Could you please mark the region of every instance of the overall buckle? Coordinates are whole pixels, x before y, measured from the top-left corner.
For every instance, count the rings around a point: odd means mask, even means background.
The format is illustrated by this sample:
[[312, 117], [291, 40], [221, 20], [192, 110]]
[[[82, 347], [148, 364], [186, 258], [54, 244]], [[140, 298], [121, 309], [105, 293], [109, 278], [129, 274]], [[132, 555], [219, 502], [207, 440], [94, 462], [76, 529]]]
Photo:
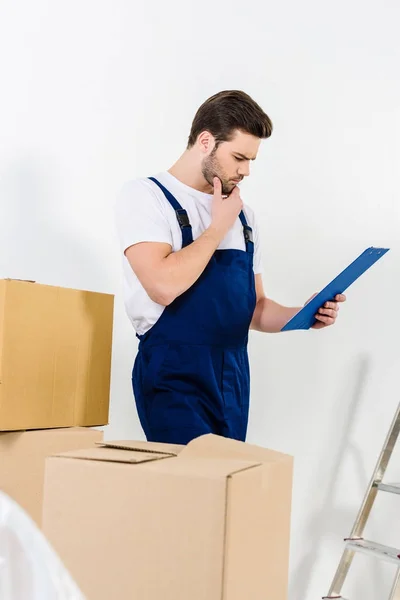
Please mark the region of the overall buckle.
[[191, 227], [188, 215], [185, 209], [178, 209], [174, 212], [176, 212], [177, 219], [179, 224], [181, 228], [187, 227]]
[[253, 232], [251, 227], [247, 225], [244, 225], [243, 228], [244, 236], [246, 244], [248, 242], [253, 242]]

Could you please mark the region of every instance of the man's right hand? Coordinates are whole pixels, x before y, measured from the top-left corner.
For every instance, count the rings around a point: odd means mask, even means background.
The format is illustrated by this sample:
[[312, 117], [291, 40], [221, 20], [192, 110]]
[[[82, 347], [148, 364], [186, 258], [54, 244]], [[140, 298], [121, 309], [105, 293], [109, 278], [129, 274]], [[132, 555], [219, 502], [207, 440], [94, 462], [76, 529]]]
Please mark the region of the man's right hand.
[[222, 185], [219, 178], [215, 177], [213, 181], [214, 187], [214, 193], [212, 203], [212, 215], [211, 228], [217, 231], [222, 240], [233, 226], [243, 207], [243, 203], [240, 194], [240, 189], [236, 186], [227, 198], [223, 198], [222, 191]]

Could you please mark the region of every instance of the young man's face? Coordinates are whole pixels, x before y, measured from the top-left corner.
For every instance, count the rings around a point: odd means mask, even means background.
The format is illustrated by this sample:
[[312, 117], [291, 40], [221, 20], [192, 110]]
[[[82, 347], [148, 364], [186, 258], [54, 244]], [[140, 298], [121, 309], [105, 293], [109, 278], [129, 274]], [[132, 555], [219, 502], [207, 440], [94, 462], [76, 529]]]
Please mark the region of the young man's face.
[[207, 156], [202, 160], [202, 173], [207, 182], [212, 186], [214, 177], [218, 177], [221, 181], [222, 185], [222, 190], [224, 194], [229, 194], [240, 181], [250, 173], [250, 161], [255, 160], [261, 141], [262, 140], [249, 134], [237, 131], [231, 141], [221, 142], [217, 149], [213, 148]]

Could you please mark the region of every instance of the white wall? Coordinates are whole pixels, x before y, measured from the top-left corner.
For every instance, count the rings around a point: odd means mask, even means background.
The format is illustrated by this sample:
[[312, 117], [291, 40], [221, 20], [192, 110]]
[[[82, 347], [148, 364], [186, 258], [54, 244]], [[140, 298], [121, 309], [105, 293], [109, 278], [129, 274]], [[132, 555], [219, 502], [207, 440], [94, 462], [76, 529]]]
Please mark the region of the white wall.
[[[111, 419], [107, 438], [142, 437], [131, 396], [130, 371], [137, 344], [123, 311], [118, 247], [112, 221], [114, 197], [124, 181], [169, 167], [183, 150], [195, 110], [206, 97], [225, 88], [245, 89], [267, 110], [276, 126], [272, 138], [265, 142], [242, 194], [258, 213], [263, 242], [266, 291], [276, 300], [293, 305], [302, 303], [368, 245], [389, 245], [393, 250], [350, 290], [336, 327], [324, 332], [301, 332], [271, 336], [256, 334], [251, 336], [252, 404], [248, 441], [294, 454], [296, 464], [292, 529], [291, 600], [314, 600], [326, 594], [342, 548], [342, 538], [348, 534], [400, 395], [399, 297], [400, 239], [400, 154], [399, 3], [395, 0], [369, 1], [345, 0], [329, 3], [316, 0], [188, 2], [176, 0], [143, 3], [120, 0], [53, 1], [5, 0], [0, 5], [0, 276], [35, 279], [40, 282], [116, 293]], [[394, 568], [359, 557], [351, 574], [346, 595], [365, 600], [384, 599]], [[381, 498], [366, 535], [384, 543], [399, 544], [399, 498]], [[400, 475], [395, 459], [392, 469], [394, 477]]]

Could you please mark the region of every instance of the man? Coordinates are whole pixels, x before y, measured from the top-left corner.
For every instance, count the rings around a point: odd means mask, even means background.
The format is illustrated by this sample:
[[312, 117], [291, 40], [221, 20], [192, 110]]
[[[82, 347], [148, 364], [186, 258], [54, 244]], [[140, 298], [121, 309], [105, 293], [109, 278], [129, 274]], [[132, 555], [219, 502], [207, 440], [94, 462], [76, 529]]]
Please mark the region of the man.
[[[117, 225], [124, 255], [125, 298], [127, 312], [140, 340], [132, 375], [133, 389], [140, 421], [148, 440], [185, 444], [195, 437], [209, 432], [245, 441], [247, 429], [250, 385], [247, 348], [249, 328], [264, 332], [279, 332], [283, 326], [300, 308], [285, 307], [266, 297], [263, 289], [258, 227], [251, 209], [243, 204], [238, 185], [249, 173], [251, 161], [255, 160], [261, 141], [272, 134], [272, 122], [254, 100], [241, 91], [224, 91], [208, 99], [198, 110], [193, 121], [186, 150], [171, 168], [153, 178], [145, 178], [126, 182], [119, 195], [116, 208]], [[335, 322], [339, 302], [346, 300], [342, 294], [318, 310], [316, 328], [323, 328]]]

